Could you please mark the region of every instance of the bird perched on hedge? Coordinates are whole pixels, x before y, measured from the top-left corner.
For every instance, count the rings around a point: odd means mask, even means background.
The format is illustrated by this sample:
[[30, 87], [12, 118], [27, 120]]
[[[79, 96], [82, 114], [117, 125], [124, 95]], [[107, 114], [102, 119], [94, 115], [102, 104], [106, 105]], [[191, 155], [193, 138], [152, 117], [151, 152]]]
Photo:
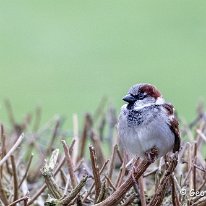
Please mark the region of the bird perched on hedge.
[[119, 116], [118, 127], [118, 131], [120, 139], [120, 143], [125, 150], [129, 153], [139, 157], [143, 157], [152, 162], [156, 159], [163, 156], [169, 152], [173, 150], [173, 152], [179, 151], [180, 147], [180, 137], [179, 133], [178, 122], [174, 114], [174, 108], [171, 104], [166, 102], [156, 87], [150, 84], [145, 83], [141, 83], [135, 85], [130, 88], [127, 94], [123, 99], [127, 103], [122, 106], [121, 111]]

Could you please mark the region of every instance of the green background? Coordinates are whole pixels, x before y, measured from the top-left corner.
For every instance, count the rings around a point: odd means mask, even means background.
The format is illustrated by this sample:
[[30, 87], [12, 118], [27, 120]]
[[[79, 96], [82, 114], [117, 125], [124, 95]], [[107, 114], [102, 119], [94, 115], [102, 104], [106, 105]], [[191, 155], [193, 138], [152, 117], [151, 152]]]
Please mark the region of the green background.
[[[28, 111], [32, 111], [36, 105], [41, 105], [43, 109], [43, 120], [47, 120], [57, 113], [66, 115], [70, 121], [73, 113], [77, 113], [81, 119], [86, 111], [94, 112], [101, 99], [105, 94], [118, 110], [123, 103], [121, 99], [130, 86], [138, 82], [148, 82], [156, 85], [162, 92], [165, 98], [174, 104], [180, 115], [189, 121], [194, 117], [196, 105], [200, 99], [206, 97], [205, 81], [206, 77], [206, 0], [156, 0], [129, 1], [124, 0], [108, 1], [67, 0], [57, 1], [16, 1], [0, 1], [0, 85], [0, 120], [7, 119], [3, 102], [6, 97], [10, 99], [14, 108], [16, 117], [20, 120]], [[69, 122], [67, 127], [72, 127]]]

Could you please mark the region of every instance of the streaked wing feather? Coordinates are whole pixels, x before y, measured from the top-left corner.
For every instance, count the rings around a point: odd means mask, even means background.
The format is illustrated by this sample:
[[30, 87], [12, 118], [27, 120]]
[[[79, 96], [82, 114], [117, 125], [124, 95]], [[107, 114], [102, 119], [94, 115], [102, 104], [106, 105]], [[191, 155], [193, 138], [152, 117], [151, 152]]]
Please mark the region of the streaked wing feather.
[[170, 117], [170, 120], [169, 125], [171, 130], [174, 134], [175, 138], [173, 150], [173, 152], [179, 151], [180, 147], [180, 139], [179, 128], [179, 124], [177, 119], [174, 114], [174, 108], [171, 104], [167, 103], [166, 103], [163, 105], [167, 112]]

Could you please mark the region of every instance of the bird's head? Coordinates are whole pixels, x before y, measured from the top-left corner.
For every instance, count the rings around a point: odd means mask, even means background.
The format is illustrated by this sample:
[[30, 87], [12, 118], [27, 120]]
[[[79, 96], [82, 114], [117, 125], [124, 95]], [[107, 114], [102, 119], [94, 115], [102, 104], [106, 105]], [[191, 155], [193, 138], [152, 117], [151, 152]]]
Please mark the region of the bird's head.
[[156, 87], [150, 84], [145, 83], [141, 83], [139, 84], [133, 85], [129, 90], [126, 96], [124, 97], [123, 98], [124, 101], [128, 103], [127, 108], [130, 109], [134, 108], [143, 107], [147, 105], [153, 104], [157, 103], [158, 104], [164, 103], [164, 99], [162, 98], [161, 94], [156, 88]]

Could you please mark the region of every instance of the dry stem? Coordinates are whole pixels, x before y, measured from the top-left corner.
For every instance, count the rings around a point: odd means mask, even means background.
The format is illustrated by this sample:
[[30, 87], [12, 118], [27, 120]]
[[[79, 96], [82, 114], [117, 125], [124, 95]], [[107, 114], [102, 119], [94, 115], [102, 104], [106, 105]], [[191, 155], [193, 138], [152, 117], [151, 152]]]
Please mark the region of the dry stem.
[[15, 160], [13, 155], [11, 155], [11, 162], [13, 174], [13, 178], [14, 192], [14, 196], [13, 201], [16, 201], [18, 198], [18, 179], [17, 175], [16, 166]]
[[0, 165], [1, 167], [5, 161], [9, 158], [11, 154], [15, 151], [22, 141], [24, 137], [24, 134], [22, 134], [22, 136], [21, 134], [16, 142], [9, 151], [3, 158], [2, 160], [1, 158]]
[[149, 205], [150, 206], [159, 206], [161, 204], [164, 197], [165, 192], [172, 174], [177, 164], [177, 154], [174, 155], [174, 156], [170, 158], [170, 160], [168, 168], [167, 168], [161, 181], [160, 182], [160, 183], [152, 200]]
[[101, 187], [101, 183], [100, 178], [99, 168], [96, 163], [96, 155], [95, 150], [93, 146], [90, 146], [89, 148], [90, 152], [90, 156], [91, 160], [93, 173], [95, 185], [95, 191], [96, 191], [95, 195], [95, 199], [96, 201], [98, 197], [100, 192]]
[[70, 177], [71, 178], [72, 188], [75, 188], [77, 184], [77, 180], [75, 175], [74, 172], [74, 168], [72, 160], [69, 152], [69, 148], [66, 143], [65, 140], [62, 140], [62, 142], [64, 149], [66, 160], [67, 164]]

